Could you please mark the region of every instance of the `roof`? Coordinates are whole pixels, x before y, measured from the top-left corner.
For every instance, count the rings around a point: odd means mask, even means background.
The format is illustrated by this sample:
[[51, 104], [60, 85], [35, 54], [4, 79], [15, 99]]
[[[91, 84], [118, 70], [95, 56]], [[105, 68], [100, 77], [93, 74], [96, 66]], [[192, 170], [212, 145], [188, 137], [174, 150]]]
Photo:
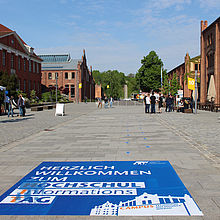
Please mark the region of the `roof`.
[[0, 32], [14, 32], [12, 30], [1, 24], [0, 25]]
[[71, 60], [69, 59], [71, 59], [69, 54], [63, 54], [61, 55], [39, 55], [40, 58], [43, 59], [44, 64], [45, 63], [54, 63], [63, 62], [67, 62]]
[[205, 32], [209, 30], [209, 28], [210, 28], [215, 24], [220, 22], [220, 17], [219, 17], [213, 22], [205, 29], [202, 31]]
[[31, 47], [27, 45], [18, 34], [14, 31], [13, 31], [5, 26], [1, 24], [0, 25], [0, 38], [5, 36], [12, 35], [12, 34], [16, 37], [19, 42], [20, 40], [20, 43], [24, 50], [28, 53], [33, 57], [34, 57], [39, 60], [42, 61], [33, 51], [33, 53], [29, 53], [31, 52], [27, 49], [27, 47]]
[[42, 65], [42, 70], [77, 70], [78, 68], [78, 63], [82, 61], [79, 59], [71, 59], [70, 55], [68, 54], [61, 54], [59, 55], [37, 55], [43, 60]]

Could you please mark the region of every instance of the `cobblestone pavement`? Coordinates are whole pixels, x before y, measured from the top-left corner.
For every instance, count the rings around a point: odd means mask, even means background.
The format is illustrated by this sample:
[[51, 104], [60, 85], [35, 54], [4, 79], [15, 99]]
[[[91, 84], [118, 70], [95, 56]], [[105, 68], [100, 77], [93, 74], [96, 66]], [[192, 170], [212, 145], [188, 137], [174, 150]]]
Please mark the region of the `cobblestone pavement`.
[[0, 117], [0, 147], [8, 144], [17, 140], [24, 139], [22, 138], [28, 137], [34, 134], [57, 125], [62, 124], [62, 123], [78, 117], [91, 111], [95, 109], [95, 104], [86, 105], [84, 102], [79, 104], [66, 104], [65, 107], [66, 113], [65, 117], [59, 117], [61, 116], [54, 117], [55, 113], [55, 109], [51, 110], [46, 110], [38, 112], [31, 111], [30, 109], [26, 109], [27, 112], [25, 117], [21, 118], [17, 117], [18, 109], [15, 110], [15, 117], [12, 118], [5, 115]]
[[[201, 217], [113, 217], [51, 216], [6, 216], [0, 216], [0, 219], [97, 219], [200, 219], [220, 220], [220, 163], [219, 158], [220, 144], [220, 126], [219, 113], [205, 112], [199, 111], [198, 115], [172, 112], [159, 114], [144, 114], [144, 110], [143, 106], [117, 106], [111, 109], [97, 109], [94, 104], [68, 104], [66, 109], [68, 115], [64, 117], [55, 117], [53, 112], [49, 112], [50, 110], [29, 115], [30, 120], [20, 120], [15, 123], [8, 122], [5, 116], [0, 119], [1, 133], [0, 138], [4, 137], [6, 133], [15, 133], [14, 139], [3, 139], [3, 143], [0, 149], [0, 192], [1, 194], [13, 185], [20, 179], [43, 161], [84, 161], [107, 160], [169, 160], [179, 176], [205, 215]], [[18, 141], [17, 129], [22, 134], [31, 131]], [[47, 132], [43, 130], [49, 128]]]

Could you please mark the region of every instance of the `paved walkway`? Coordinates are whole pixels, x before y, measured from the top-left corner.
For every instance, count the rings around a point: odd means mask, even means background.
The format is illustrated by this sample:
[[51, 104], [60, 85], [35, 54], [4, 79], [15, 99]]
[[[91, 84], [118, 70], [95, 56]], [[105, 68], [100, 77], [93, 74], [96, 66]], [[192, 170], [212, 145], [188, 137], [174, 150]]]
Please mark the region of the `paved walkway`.
[[[0, 124], [1, 128], [0, 135], [1, 142], [0, 151], [0, 192], [1, 194], [9, 188], [43, 161], [78, 161], [113, 160], [169, 160], [179, 176], [201, 209], [205, 217], [188, 217], [191, 219], [220, 219], [220, 124], [219, 113], [205, 112], [199, 111], [199, 114], [166, 113], [151, 115], [143, 114], [144, 110], [142, 106], [120, 106], [109, 109], [97, 109], [95, 104], [83, 104], [70, 104], [66, 105], [67, 116], [61, 117], [55, 117], [53, 110], [49, 110], [35, 113], [27, 112], [27, 119], [17, 119], [13, 122], [9, 121], [5, 116], [0, 118]], [[28, 216], [29, 219], [113, 219], [108, 217], [76, 217], [72, 216], [66, 217], [48, 217]], [[119, 217], [114, 219], [188, 219], [186, 217]], [[27, 219], [26, 217], [18, 216], [0, 216], [0, 219]], [[6, 134], [11, 136], [6, 138]]]

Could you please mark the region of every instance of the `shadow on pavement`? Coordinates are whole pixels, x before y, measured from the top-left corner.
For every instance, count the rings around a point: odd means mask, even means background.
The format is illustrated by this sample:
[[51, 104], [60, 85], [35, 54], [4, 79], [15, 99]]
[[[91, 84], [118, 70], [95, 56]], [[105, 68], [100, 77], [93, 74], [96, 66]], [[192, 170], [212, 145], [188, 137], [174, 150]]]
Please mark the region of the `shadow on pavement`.
[[0, 122], [1, 123], [8, 123], [17, 122], [21, 121], [26, 120], [34, 119], [34, 117], [30, 117], [26, 116], [24, 117], [18, 118], [14, 118], [13, 116], [13, 118], [1, 121]]

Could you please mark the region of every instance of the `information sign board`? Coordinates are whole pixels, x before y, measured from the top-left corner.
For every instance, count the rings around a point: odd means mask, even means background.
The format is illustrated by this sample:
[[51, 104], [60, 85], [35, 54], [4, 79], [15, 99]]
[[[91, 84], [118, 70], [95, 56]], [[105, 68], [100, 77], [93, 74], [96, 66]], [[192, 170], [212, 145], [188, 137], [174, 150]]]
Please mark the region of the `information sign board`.
[[62, 117], [65, 113], [65, 111], [64, 104], [62, 103], [57, 103], [56, 105], [56, 109], [55, 116], [58, 115], [62, 115]]
[[0, 215], [77, 215], [110, 216], [170, 216], [181, 215], [185, 216], [194, 215], [203, 215], [200, 210], [168, 161], [94, 161], [90, 162], [43, 162], [26, 176], [17, 183], [0, 197]]

